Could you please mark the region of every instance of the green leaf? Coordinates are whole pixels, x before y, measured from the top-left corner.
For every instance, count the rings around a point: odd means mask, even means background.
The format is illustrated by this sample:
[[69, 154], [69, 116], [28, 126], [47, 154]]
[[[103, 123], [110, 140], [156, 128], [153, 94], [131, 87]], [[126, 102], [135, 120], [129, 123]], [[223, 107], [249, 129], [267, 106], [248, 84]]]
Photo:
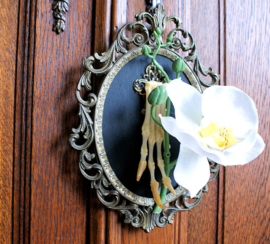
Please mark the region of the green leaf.
[[166, 88], [162, 85], [159, 86], [152, 90], [153, 91], [149, 94], [148, 98], [148, 102], [152, 105], [158, 105], [163, 103], [167, 100], [167, 96], [168, 97]]
[[145, 45], [142, 47], [142, 54], [146, 56], [150, 56], [149, 55], [151, 52], [151, 48], [149, 46]]
[[173, 32], [169, 34], [166, 39], [167, 42], [172, 42], [173, 38]]
[[159, 37], [156, 31], [153, 31], [153, 34], [156, 39], [160, 38]]
[[162, 29], [158, 28], [157, 27], [156, 32], [160, 37], [162, 34]]
[[186, 66], [185, 63], [182, 58], [179, 58], [175, 60], [172, 65], [172, 70], [177, 73], [183, 72], [184, 71]]

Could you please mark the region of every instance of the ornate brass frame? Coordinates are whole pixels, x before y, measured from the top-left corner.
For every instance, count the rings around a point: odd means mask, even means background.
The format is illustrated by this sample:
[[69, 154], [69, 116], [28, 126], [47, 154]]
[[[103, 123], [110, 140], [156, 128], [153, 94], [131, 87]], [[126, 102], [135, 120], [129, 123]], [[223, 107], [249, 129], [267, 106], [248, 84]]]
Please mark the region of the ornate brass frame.
[[[74, 128], [69, 140], [72, 147], [80, 151], [79, 167], [84, 177], [92, 181], [91, 187], [96, 189], [98, 198], [103, 204], [112, 209], [120, 210], [125, 216], [124, 222], [129, 223], [136, 227], [142, 227], [149, 233], [155, 226], [164, 227], [169, 223], [173, 223], [173, 215], [180, 211], [186, 211], [198, 205], [202, 198], [203, 192], [207, 192], [207, 185], [197, 194], [192, 203], [188, 203], [189, 194], [184, 188], [180, 186], [176, 189], [177, 195], [176, 197], [170, 193], [166, 196], [165, 203], [168, 207], [159, 213], [153, 213], [154, 201], [152, 198], [146, 198], [135, 195], [123, 186], [114, 173], [108, 161], [104, 147], [102, 136], [102, 114], [107, 91], [117, 72], [130, 60], [142, 54], [141, 47], [146, 44], [155, 48], [156, 43], [150, 36], [149, 32], [142, 21], [145, 17], [151, 25], [153, 31], [159, 28], [165, 29], [168, 22], [173, 21], [177, 27], [170, 32], [176, 33], [180, 32], [183, 38], [189, 38], [185, 44], [180, 38], [174, 37], [172, 46], [168, 49], [161, 49], [159, 55], [165, 56], [172, 60], [174, 60], [180, 56], [175, 51], [180, 49], [184, 52], [189, 51], [188, 56], [184, 57], [185, 62], [194, 62], [193, 70], [188, 64], [185, 73], [192, 85], [202, 92], [200, 84], [207, 86], [213, 85], [219, 80], [219, 76], [213, 72], [211, 68], [207, 69], [201, 64], [197, 55], [195, 42], [189, 32], [180, 28], [182, 21], [178, 18], [174, 16], [166, 16], [162, 3], [155, 8], [153, 13], [141, 12], [135, 16], [136, 21], [125, 24], [119, 31], [115, 40], [112, 44], [108, 51], [99, 56], [98, 54], [83, 59], [83, 64], [86, 70], [77, 85], [76, 94], [79, 104], [79, 108], [80, 126], [76, 129]], [[102, 75], [107, 74], [103, 82], [98, 97], [91, 92], [91, 74]], [[213, 180], [218, 173], [219, 166], [213, 162], [209, 161], [212, 174], [209, 181]], [[132, 31], [137, 25], [140, 29], [140, 33], [136, 33], [130, 38], [126, 37], [125, 32], [127, 30]], [[134, 43], [137, 47], [128, 52], [122, 43], [130, 44]], [[106, 64], [100, 69], [94, 69], [93, 64], [96, 60]], [[87, 101], [83, 99], [80, 94], [83, 87], [89, 93]], [[93, 144], [94, 137], [98, 159], [95, 154], [89, 152], [89, 148]], [[199, 73], [205, 76], [209, 75], [213, 80], [208, 83], [202, 79]], [[96, 104], [96, 109], [94, 123], [90, 115], [91, 110]], [[84, 144], [77, 144], [77, 141], [82, 137], [86, 140]], [[134, 84], [136, 92], [141, 92], [138, 85], [140, 81]], [[116, 52], [123, 54], [116, 63]], [[151, 72], [158, 79], [158, 73]], [[168, 204], [173, 201], [173, 205]]]

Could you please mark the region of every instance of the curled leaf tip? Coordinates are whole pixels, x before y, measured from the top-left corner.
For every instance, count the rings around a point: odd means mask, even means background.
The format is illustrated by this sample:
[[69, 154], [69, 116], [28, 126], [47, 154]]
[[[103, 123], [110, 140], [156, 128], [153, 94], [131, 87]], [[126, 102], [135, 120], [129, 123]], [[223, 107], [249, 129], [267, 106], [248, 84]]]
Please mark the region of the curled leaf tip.
[[162, 34], [162, 29], [161, 28], [158, 28], [157, 27], [156, 32], [160, 37]]
[[151, 52], [151, 48], [147, 45], [144, 45], [142, 48], [142, 54], [146, 56], [149, 56]]
[[163, 85], [161, 85], [159, 86], [152, 90], [153, 91], [149, 94], [148, 99], [149, 104], [154, 105], [159, 105], [163, 103], [167, 100], [168, 94], [167, 96], [167, 91]]
[[184, 71], [186, 67], [185, 63], [182, 58], [179, 58], [175, 60], [172, 65], [172, 70], [177, 73], [183, 72]]
[[166, 41], [168, 42], [172, 42], [173, 40], [173, 33], [171, 33], [167, 36]]

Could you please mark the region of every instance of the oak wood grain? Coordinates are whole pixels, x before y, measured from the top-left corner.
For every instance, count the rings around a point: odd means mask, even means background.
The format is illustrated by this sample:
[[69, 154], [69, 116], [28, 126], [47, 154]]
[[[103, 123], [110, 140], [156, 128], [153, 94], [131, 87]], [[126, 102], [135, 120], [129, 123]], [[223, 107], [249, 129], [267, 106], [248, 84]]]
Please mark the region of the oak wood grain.
[[17, 30], [18, 0], [14, 0], [10, 1], [0, 1], [0, 54], [0, 122], [0, 196], [0, 239], [2, 243], [12, 243], [12, 201], [13, 179], [13, 148], [14, 126], [14, 105], [15, 107], [14, 98], [15, 87], [16, 69], [16, 50]]
[[268, 27], [270, 23], [270, 2], [261, 0], [257, 1], [249, 0], [243, 4], [239, 1], [226, 0], [226, 85], [232, 85], [241, 89], [254, 99], [258, 111], [259, 119], [259, 133], [263, 138], [266, 144], [264, 152], [256, 159], [247, 165], [241, 166], [226, 167], [225, 182], [224, 242], [225, 243], [248, 243], [253, 244], [270, 243], [270, 181], [269, 174], [270, 170], [269, 157], [270, 148], [269, 143], [270, 119], [270, 87], [269, 85], [270, 77], [268, 65], [270, 61], [269, 42], [270, 36], [270, 32]]
[[91, 54], [92, 30], [91, 26], [93, 1], [85, 0], [72, 2], [71, 10], [66, 14], [68, 26], [63, 33], [57, 35], [52, 30], [53, 17], [51, 11], [51, 1], [37, 1], [36, 10], [35, 49], [34, 60], [32, 134], [31, 175], [31, 210], [30, 239], [31, 243], [89, 243], [90, 239], [88, 227], [90, 220], [87, 219], [87, 211], [89, 200], [88, 196], [90, 183], [81, 176], [78, 165], [79, 153], [71, 148], [68, 141], [71, 129], [79, 125], [77, 102], [74, 95], [77, 83], [83, 72], [82, 63], [82, 58]]

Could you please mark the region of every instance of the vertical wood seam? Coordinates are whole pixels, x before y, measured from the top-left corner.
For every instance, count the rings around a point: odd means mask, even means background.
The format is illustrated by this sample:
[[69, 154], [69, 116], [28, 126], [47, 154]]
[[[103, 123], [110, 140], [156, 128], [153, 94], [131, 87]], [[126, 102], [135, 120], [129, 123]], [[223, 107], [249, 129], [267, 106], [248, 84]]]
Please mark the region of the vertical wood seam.
[[220, 0], [219, 3], [219, 24], [220, 28], [219, 37], [219, 58], [220, 76], [220, 85], [226, 85], [226, 42], [226, 5], [225, 1], [227, 0]]
[[223, 43], [224, 49], [224, 53], [223, 51], [224, 57], [224, 85], [227, 85], [227, 82], [226, 77], [227, 79], [226, 72], [226, 64], [227, 60], [226, 51], [226, 20], [227, 22], [226, 13], [226, 0], [221, 0], [225, 2], [223, 4], [224, 8], [223, 10], [224, 26], [223, 24], [224, 32], [224, 39], [223, 37], [224, 45]]
[[[18, 75], [16, 76], [21, 78], [17, 79], [16, 80], [15, 113], [15, 118], [19, 113], [22, 120], [15, 119], [15, 136], [16, 138], [18, 133], [20, 134], [19, 138], [20, 142], [19, 141], [18, 149], [16, 143], [14, 146], [14, 152], [19, 151], [19, 155], [17, 164], [14, 162], [17, 166], [19, 172], [19, 189], [18, 187], [19, 195], [17, 204], [14, 201], [14, 210], [18, 206], [17, 208], [19, 209], [17, 219], [14, 213], [14, 222], [18, 221], [18, 231], [15, 230], [13, 231], [14, 235], [18, 234], [19, 236], [15, 239], [21, 242], [21, 236], [23, 236], [23, 232], [24, 224], [22, 221], [24, 219], [24, 196], [21, 195], [24, 194], [24, 185], [22, 181], [24, 177], [23, 162], [24, 162], [25, 150], [23, 145], [25, 141], [24, 136], [25, 138], [25, 134], [24, 117], [25, 109], [24, 96], [25, 92], [23, 91], [26, 86], [24, 83], [25, 81], [25, 75], [27, 72], [26, 68], [27, 58], [27, 50], [22, 51], [23, 67], [21, 71], [22, 76]], [[28, 23], [27, 19], [28, 15], [27, 6], [24, 10], [25, 12], [24, 25], [23, 35], [24, 43], [23, 48], [25, 49], [27, 45], [27, 33]], [[20, 131], [16, 132], [16, 123], [20, 124]], [[14, 171], [14, 191], [16, 186], [15, 181], [16, 177], [15, 174], [15, 170]], [[17, 104], [23, 104], [19, 108], [20, 110], [18, 114], [17, 108]], [[21, 42], [19, 34], [18, 36], [18, 41]], [[20, 6], [25, 6], [25, 2], [24, 4], [20, 4]], [[21, 30], [20, 24], [20, 20], [18, 25]], [[17, 89], [17, 87], [21, 86], [21, 89]], [[20, 10], [20, 15], [23, 15]], [[18, 57], [19, 55], [19, 47], [18, 50]], [[17, 167], [14, 164], [14, 169]], [[23, 213], [22, 214], [21, 209], [23, 209]], [[21, 72], [18, 70], [17, 68], [17, 72]], [[18, 95], [17, 92], [21, 92]], [[19, 60], [19, 57], [16, 58]], [[17, 63], [17, 67], [19, 66]]]
[[33, 27], [33, 40], [29, 39], [33, 47], [32, 48], [32, 54], [31, 63], [32, 61], [31, 70], [31, 79], [27, 82], [30, 82], [30, 102], [31, 106], [29, 109], [31, 116], [29, 122], [30, 120], [29, 143], [30, 147], [29, 158], [29, 177], [28, 188], [29, 186], [28, 195], [29, 206], [28, 211], [29, 211], [28, 232], [29, 244], [31, 241], [31, 219], [32, 213], [31, 215], [32, 203], [31, 199], [32, 191], [31, 185], [32, 183], [32, 161], [33, 157], [32, 153], [33, 149], [32, 144], [33, 146], [33, 126], [34, 122], [33, 119], [34, 98], [33, 100], [34, 95], [34, 91], [35, 71], [35, 60], [36, 42], [37, 14], [37, 9], [38, 1], [36, 0], [32, 0], [31, 2], [31, 6], [30, 11], [32, 12], [33, 9], [33, 13], [30, 17], [30, 26], [31, 30]]
[[[220, 85], [226, 85], [226, 30], [226, 5], [225, 0], [221, 0], [220, 2], [219, 0], [219, 59]], [[220, 166], [220, 169], [218, 181], [218, 204], [217, 209], [218, 207], [217, 222], [218, 226], [217, 227], [217, 238], [216, 243], [221, 244], [225, 243], [224, 242], [224, 225], [225, 197], [225, 174], [226, 172], [223, 166]]]
[[[179, 213], [180, 215], [180, 225], [179, 238], [180, 244], [187, 244], [188, 242], [188, 211], [183, 211]], [[190, 20], [191, 22], [190, 13], [190, 7], [189, 0], [182, 0], [181, 3], [182, 10], [181, 11], [182, 16], [181, 18], [185, 27], [182, 27], [188, 31], [190, 31], [191, 25]], [[189, 55], [182, 51], [182, 55]], [[183, 40], [183, 37], [182, 38]]]
[[[110, 14], [110, 22], [111, 22], [109, 26], [107, 27], [107, 26], [104, 28], [109, 28], [110, 29], [109, 36], [104, 38], [108, 38], [109, 40], [109, 47], [113, 42], [113, 27], [114, 29], [113, 22], [113, 14], [116, 14], [114, 13], [113, 13], [115, 9], [114, 6], [117, 5], [117, 1], [113, 2], [115, 3], [113, 4], [112, 0], [110, 2], [111, 7]], [[109, 216], [110, 218], [109, 213], [110, 209], [104, 206], [102, 207], [105, 207], [105, 231], [105, 243], [108, 244], [109, 244], [110, 241], [109, 238], [110, 237], [109, 232], [108, 230], [110, 226], [109, 221], [110, 221]], [[117, 54], [118, 53], [114, 54], [117, 55]], [[103, 50], [106, 51], [108, 50]]]
[[[93, 19], [91, 26], [92, 35], [91, 38], [91, 45], [90, 43], [91, 48], [91, 52], [92, 54], [95, 50], [94, 51], [95, 39], [95, 25], [96, 13], [95, 8], [96, 10], [96, 1], [98, 0], [93, 0], [92, 3], [92, 21]], [[89, 55], [91, 55], [90, 53]]]
[[[110, 22], [110, 17], [112, 17], [107, 15], [111, 13], [111, 9], [108, 8], [109, 4], [111, 4], [111, 0], [107, 0], [101, 3], [100, 1], [94, 0], [93, 3], [93, 11], [94, 15], [92, 19], [93, 21], [92, 43], [91, 48], [92, 48], [91, 53], [97, 52], [98, 54], [102, 53], [108, 49], [108, 45], [110, 41], [110, 26], [107, 26], [108, 22]], [[107, 243], [107, 210], [103, 204], [99, 200], [97, 196], [97, 189], [91, 189], [90, 194], [92, 197], [90, 201], [89, 201], [92, 211], [89, 216], [90, 220], [90, 229], [93, 236], [90, 236], [90, 243], [94, 243], [97, 241]], [[95, 75], [92, 80], [93, 91], [96, 95], [101, 84]], [[93, 227], [93, 223], [91, 223], [91, 220], [98, 217], [99, 224], [95, 227], [98, 233], [93, 233], [94, 228]], [[97, 62], [95, 65], [98, 67], [103, 66], [103, 65]], [[104, 24], [104, 26], [98, 26], [100, 22]], [[96, 213], [93, 213], [93, 211], [96, 207]], [[107, 32], [108, 30], [109, 27], [109, 33]], [[106, 17], [104, 20], [104, 15]]]
[[[87, 180], [87, 191], [86, 210], [86, 228], [85, 243], [91, 243], [91, 196], [93, 195], [93, 191], [97, 191], [95, 189], [91, 189], [91, 183], [90, 181], [85, 179], [86, 182]], [[90, 40], [91, 38], [90, 47], [90, 52], [91, 53], [87, 54], [87, 57], [93, 54], [94, 50], [95, 38], [95, 28], [96, 10], [95, 12], [96, 6], [96, 0], [92, 0], [91, 19], [91, 23], [89, 33], [90, 31], [91, 35]], [[93, 83], [92, 84], [93, 90], [91, 90], [95, 93], [96, 92], [94, 89]], [[93, 78], [92, 80], [91, 78], [91, 82], [93, 82]]]

